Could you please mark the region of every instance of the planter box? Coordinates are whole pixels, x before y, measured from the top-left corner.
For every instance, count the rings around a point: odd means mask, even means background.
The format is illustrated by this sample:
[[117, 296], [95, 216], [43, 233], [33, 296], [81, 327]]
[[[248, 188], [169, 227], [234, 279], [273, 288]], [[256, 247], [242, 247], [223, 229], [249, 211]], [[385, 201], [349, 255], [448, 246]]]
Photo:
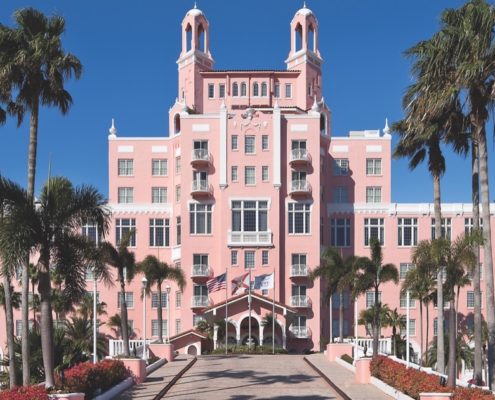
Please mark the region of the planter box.
[[355, 363], [356, 371], [355, 376], [356, 382], [362, 384], [369, 384], [371, 380], [371, 372], [370, 370], [371, 358], [362, 358], [355, 360]]
[[169, 362], [173, 361], [175, 355], [174, 354], [174, 345], [172, 344], [165, 344], [151, 343], [148, 347], [151, 352], [156, 356], [162, 359], [166, 359]]
[[64, 394], [49, 394], [49, 399], [66, 400], [84, 400], [85, 398], [85, 394], [83, 393], [68, 393]]
[[143, 382], [146, 378], [146, 361], [142, 359], [121, 358], [120, 360], [124, 363], [125, 367], [129, 369], [134, 380], [138, 384]]
[[420, 393], [420, 400], [444, 400], [451, 399], [453, 395], [454, 394], [448, 393]]
[[352, 353], [353, 345], [350, 343], [331, 343], [327, 345], [326, 355], [329, 362], [334, 362], [337, 358], [341, 358], [342, 355], [347, 354], [352, 357]]
[[399, 400], [414, 400], [413, 398], [388, 385], [382, 381], [377, 378], [373, 377], [371, 377], [371, 384], [373, 385], [394, 399]]

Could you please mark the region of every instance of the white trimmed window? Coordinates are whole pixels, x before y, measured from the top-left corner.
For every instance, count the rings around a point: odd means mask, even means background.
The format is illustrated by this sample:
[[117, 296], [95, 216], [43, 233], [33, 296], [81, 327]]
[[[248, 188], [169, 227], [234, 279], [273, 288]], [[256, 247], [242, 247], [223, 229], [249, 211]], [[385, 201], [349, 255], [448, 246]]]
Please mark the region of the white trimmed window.
[[238, 83], [236, 82], [234, 82], [232, 86], [232, 95], [233, 97], [237, 97], [239, 94], [239, 90]]
[[333, 203], [347, 203], [349, 202], [348, 189], [346, 186], [337, 186], [333, 188], [332, 195], [332, 199]]
[[180, 202], [181, 198], [181, 187], [180, 185], [176, 185], [175, 190], [175, 200], [177, 203]]
[[119, 187], [118, 190], [118, 203], [133, 203], [133, 188], [131, 187]]
[[409, 270], [413, 268], [413, 264], [409, 263], [400, 263], [399, 274], [399, 279], [401, 279], [401, 280], [405, 279], [407, 274]]
[[182, 292], [180, 291], [176, 291], [175, 296], [175, 302], [176, 308], [181, 308], [182, 298]]
[[336, 176], [347, 176], [349, 173], [349, 160], [347, 159], [335, 159], [333, 165], [333, 175]]
[[205, 320], [205, 317], [202, 315], [193, 315], [193, 325], [195, 328], [198, 324], [200, 322]]
[[262, 181], [264, 182], [268, 182], [269, 178], [269, 167], [267, 166], [262, 166]]
[[368, 176], [372, 176], [381, 175], [382, 173], [382, 159], [373, 158], [371, 159], [367, 159], [366, 162], [366, 173]]
[[242, 97], [246, 97], [247, 95], [247, 86], [245, 82], [242, 82], [241, 85], [241, 95]]
[[261, 95], [262, 97], [266, 97], [267, 95], [267, 86], [266, 82], [263, 82], [261, 85]]
[[235, 150], [234, 151], [238, 150], [238, 135], [232, 135], [231, 140], [231, 150]]
[[255, 154], [255, 136], [249, 135], [247, 136], [245, 136], [245, 153], [248, 154]]
[[175, 334], [179, 334], [182, 331], [181, 326], [181, 319], [176, 319], [175, 324]]
[[225, 85], [223, 84], [219, 84], [219, 98], [225, 98]]
[[384, 243], [384, 218], [364, 218], [364, 242], [365, 246], [370, 246], [370, 239], [374, 238], [378, 239], [381, 245], [385, 244]]
[[248, 185], [255, 185], [256, 183], [256, 168], [253, 166], [246, 166], [245, 169], [245, 184]]
[[[158, 320], [152, 320], [152, 336], [158, 336], [159, 332], [158, 326]], [[163, 319], [162, 322], [162, 332], [163, 336], [168, 336], [168, 321], [165, 319]]]
[[287, 98], [291, 98], [292, 96], [292, 84], [285, 84], [285, 97]]
[[213, 97], [214, 99], [214, 92], [215, 92], [214, 88], [214, 84], [208, 84], [208, 98], [212, 99]]
[[245, 269], [250, 269], [255, 267], [255, 251], [245, 251], [244, 256], [244, 263]]
[[150, 230], [149, 243], [150, 247], [161, 247], [165, 246], [168, 247], [169, 245], [170, 228], [169, 219], [157, 218], [150, 218], [149, 221], [149, 232]]
[[238, 167], [236, 166], [232, 166], [231, 169], [231, 181], [234, 182], [238, 182]]
[[[447, 238], [445, 239], [451, 240], [452, 231], [451, 226], [451, 218], [442, 218], [441, 225], [441, 233], [442, 237]], [[431, 218], [431, 235], [432, 239], [435, 239], [435, 218]]]
[[268, 135], [262, 135], [262, 150], [267, 151], [269, 147], [269, 139]]
[[[474, 308], [475, 304], [475, 300], [474, 291], [467, 291], [467, 308]], [[483, 307], [483, 296], [481, 296], [481, 307]]]
[[153, 159], [152, 162], [152, 176], [167, 176], [168, 174], [168, 163], [167, 159]]
[[212, 204], [189, 203], [190, 221], [190, 234], [212, 234]]
[[262, 253], [262, 265], [265, 266], [269, 264], [269, 254], [268, 250], [263, 250]]
[[231, 253], [231, 265], [233, 266], [237, 266], [238, 264], [238, 254], [237, 250], [232, 250]]
[[[125, 300], [127, 308], [133, 308], [134, 306], [133, 296], [133, 292], [126, 292], [125, 295]], [[120, 292], [118, 292], [118, 300], [117, 304], [118, 308], [121, 308], [122, 300], [122, 293]]]
[[289, 234], [310, 234], [310, 204], [304, 203], [288, 203], [288, 230]]
[[416, 320], [414, 319], [410, 319], [409, 322], [409, 336], [415, 336], [416, 334]]
[[[158, 292], [152, 292], [151, 297], [152, 308], [158, 308], [158, 298], [159, 300]], [[161, 302], [162, 308], [168, 308], [168, 302], [167, 293], [165, 292], [161, 292]]]
[[134, 172], [133, 167], [133, 159], [119, 159], [118, 162], [118, 175], [121, 176], [133, 176]]
[[116, 221], [116, 245], [119, 246], [122, 238], [127, 233], [132, 230], [133, 232], [130, 237], [129, 246], [134, 248], [136, 245], [136, 231], [135, 233], [136, 225], [136, 220], [133, 218], [121, 218], [123, 219], [118, 218]]
[[331, 246], [336, 247], [347, 247], [351, 246], [351, 222], [350, 218], [331, 218]]
[[[472, 217], [470, 218], [465, 218], [464, 227], [465, 225], [465, 234], [470, 234], [472, 231], [474, 227], [474, 221]], [[482, 231], [483, 225], [483, 220], [484, 219], [480, 218], [479, 223], [479, 227]]]
[[98, 234], [98, 228], [96, 224], [87, 222], [82, 226], [81, 233], [82, 235], [91, 241], [91, 242], [96, 243], [97, 239], [101, 237], [102, 236]]
[[268, 201], [239, 200], [232, 201], [232, 232], [264, 232], [268, 231]]
[[176, 245], [181, 245], [181, 217], [179, 216], [180, 217], [176, 217]]
[[366, 187], [366, 202], [369, 203], [381, 203], [382, 193], [382, 188], [377, 186], [370, 186]]
[[[375, 303], [375, 292], [373, 291], [368, 291], [370, 292], [366, 292], [366, 307], [369, 308], [373, 307]], [[378, 294], [378, 301], [381, 302], [381, 290]]]
[[[407, 308], [407, 296], [404, 292], [403, 295], [401, 292], [400, 297], [400, 308]], [[412, 296], [410, 296], [409, 301], [409, 308], [415, 308], [416, 305], [415, 300]]]
[[259, 85], [256, 81], [253, 85], [253, 95], [254, 97], [258, 97], [259, 95]]
[[152, 203], [157, 204], [162, 204], [167, 202], [168, 193], [167, 192], [167, 188], [165, 187], [152, 187]]
[[275, 83], [274, 88], [274, 97], [276, 98], [280, 98], [280, 83]]
[[418, 240], [418, 218], [398, 218], [398, 246], [417, 246]]

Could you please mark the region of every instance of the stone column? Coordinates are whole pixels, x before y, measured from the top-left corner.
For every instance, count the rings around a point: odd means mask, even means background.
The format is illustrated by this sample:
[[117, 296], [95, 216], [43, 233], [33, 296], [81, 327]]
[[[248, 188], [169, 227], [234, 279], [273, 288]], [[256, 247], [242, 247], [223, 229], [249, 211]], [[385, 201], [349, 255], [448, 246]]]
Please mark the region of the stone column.
[[217, 324], [215, 324], [214, 327], [213, 338], [214, 350], [218, 349], [217, 348], [218, 329], [219, 328]]
[[259, 345], [262, 346], [263, 344], [263, 338], [264, 326], [261, 325], [261, 322], [259, 325]]

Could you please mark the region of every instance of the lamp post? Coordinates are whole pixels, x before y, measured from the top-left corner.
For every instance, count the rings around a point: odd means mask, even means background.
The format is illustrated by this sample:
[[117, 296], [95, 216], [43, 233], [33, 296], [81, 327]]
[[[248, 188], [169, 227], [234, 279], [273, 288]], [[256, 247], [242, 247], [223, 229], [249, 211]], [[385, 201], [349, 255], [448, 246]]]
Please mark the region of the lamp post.
[[407, 368], [409, 368], [410, 360], [410, 293], [408, 290], [406, 293], [406, 300], [407, 304], [406, 313], [406, 364]]
[[142, 357], [145, 361], [147, 359], [146, 354], [147, 356], [146, 345], [146, 335], [147, 337], [146, 330], [146, 293], [147, 281], [146, 277], [143, 277], [141, 281], [142, 282], [143, 294], [143, 346], [143, 352]]
[[167, 284], [165, 288], [167, 295], [167, 343], [170, 343], [170, 330], [171, 326], [170, 317], [170, 306], [171, 308], [170, 301], [170, 295], [171, 287], [168, 285]]
[[[96, 264], [93, 268], [93, 363], [96, 364], [98, 360], [97, 351], [97, 305], [98, 301], [97, 296], [97, 277]], [[99, 236], [98, 227], [96, 227], [96, 231], [95, 244], [97, 248], [99, 245]]]

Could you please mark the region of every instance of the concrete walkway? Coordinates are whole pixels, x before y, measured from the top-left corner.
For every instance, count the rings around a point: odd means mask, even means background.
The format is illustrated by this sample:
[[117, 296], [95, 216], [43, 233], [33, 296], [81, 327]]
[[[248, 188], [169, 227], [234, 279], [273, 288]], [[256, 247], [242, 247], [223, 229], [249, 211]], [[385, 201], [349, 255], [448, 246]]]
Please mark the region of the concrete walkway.
[[324, 354], [318, 353], [306, 356], [306, 359], [315, 367], [320, 371], [336, 386], [350, 398], [353, 400], [391, 400], [392, 398], [371, 384], [359, 384], [355, 382], [355, 378], [353, 373], [335, 362], [329, 362]]
[[193, 357], [189, 357], [184, 355], [180, 355], [172, 362], [166, 364], [147, 376], [146, 380], [142, 384], [135, 385], [116, 398], [120, 400], [133, 400], [137, 399], [142, 400], [152, 400], [158, 393], [162, 389], [190, 362], [191, 362]]

